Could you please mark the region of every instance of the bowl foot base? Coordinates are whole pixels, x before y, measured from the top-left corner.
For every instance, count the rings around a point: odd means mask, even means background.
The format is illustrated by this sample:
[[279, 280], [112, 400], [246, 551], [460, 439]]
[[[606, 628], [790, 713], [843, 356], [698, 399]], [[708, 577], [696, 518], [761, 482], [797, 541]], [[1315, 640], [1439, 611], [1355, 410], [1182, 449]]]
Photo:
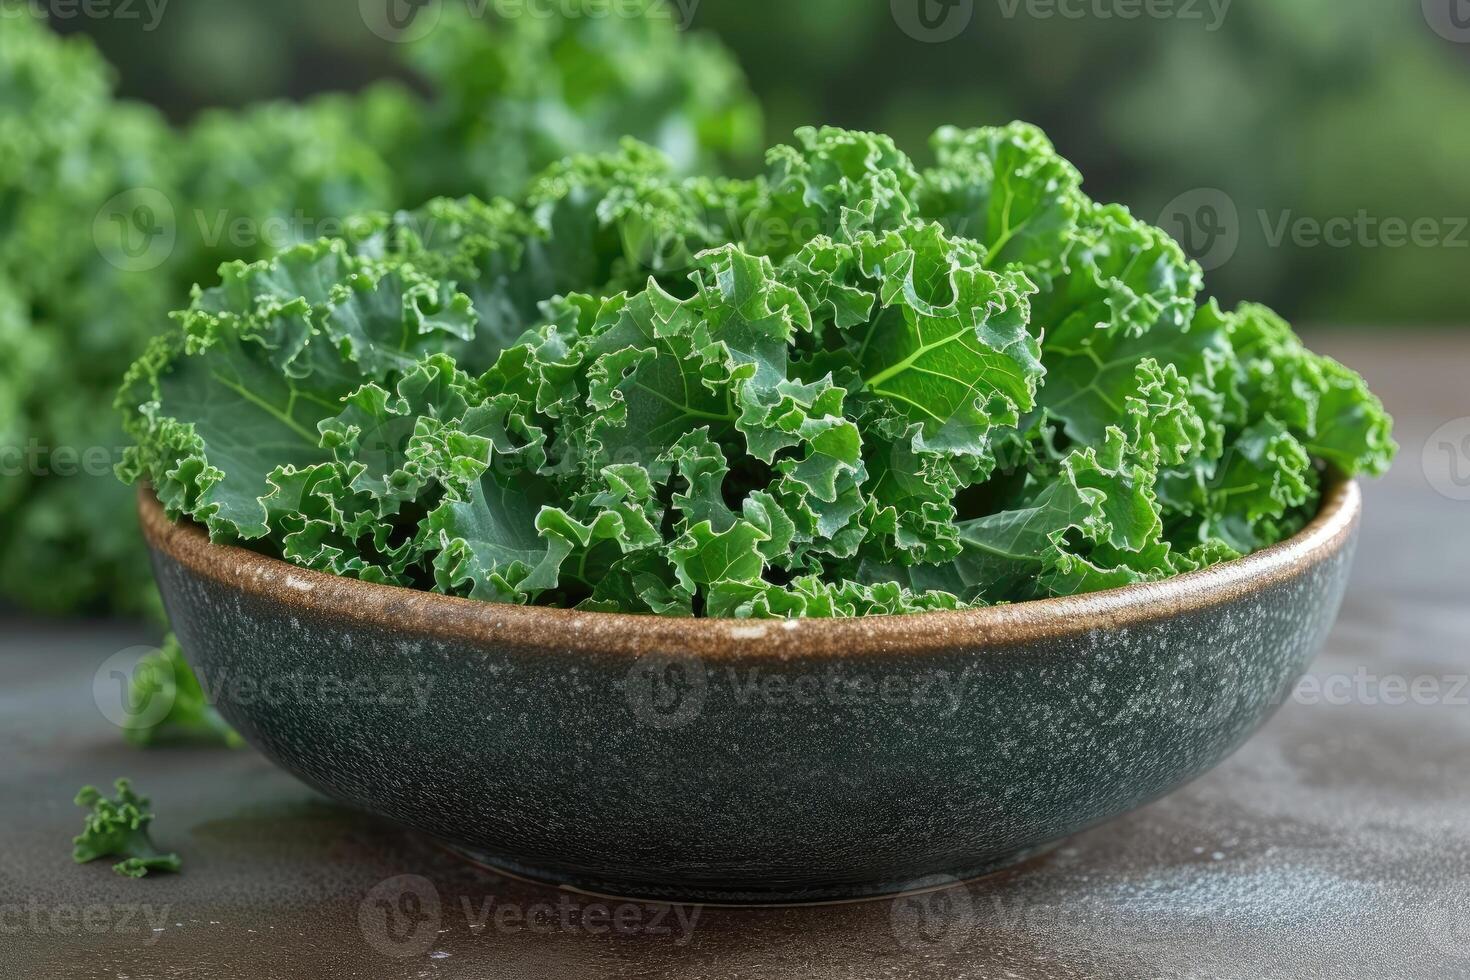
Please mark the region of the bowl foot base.
[[993, 876], [1025, 870], [1024, 866], [1039, 861], [1061, 845], [1061, 841], [1024, 849], [973, 868], [898, 882], [794, 887], [777, 884], [767, 889], [728, 888], [698, 883], [665, 883], [600, 880], [525, 866], [499, 855], [448, 842], [436, 841], [443, 849], [469, 863], [494, 874], [535, 885], [555, 887], [562, 890], [604, 900], [734, 907], [811, 906], [886, 900], [948, 889]]

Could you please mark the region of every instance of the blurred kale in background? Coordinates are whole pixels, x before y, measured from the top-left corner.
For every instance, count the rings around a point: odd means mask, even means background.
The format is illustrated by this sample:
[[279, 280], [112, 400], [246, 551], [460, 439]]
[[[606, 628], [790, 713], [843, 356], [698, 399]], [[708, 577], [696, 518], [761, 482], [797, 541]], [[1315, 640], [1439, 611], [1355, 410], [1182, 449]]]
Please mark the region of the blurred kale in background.
[[[0, 0], [0, 509], [0, 597], [38, 610], [142, 612], [156, 602], [128, 491], [110, 472], [123, 438], [112, 402], [125, 370], [201, 282], [214, 282], [221, 262], [260, 258], [290, 244], [343, 233], [343, 219], [362, 211], [415, 207], [434, 195], [517, 195], [530, 175], [569, 153], [613, 149], [627, 132], [665, 149], [679, 167], [710, 168], [760, 140], [759, 115], [732, 60], [714, 43], [680, 35], [670, 20], [658, 18], [475, 18], [446, 11], [425, 36], [389, 47], [402, 82], [383, 81], [360, 91], [180, 114], [177, 100], [161, 100], [183, 124], [172, 127], [154, 107], [114, 98], [114, 73], [86, 37], [57, 37], [85, 26], [107, 40], [129, 89], [162, 73], [168, 92], [248, 92], [290, 61], [278, 5], [262, 4], [258, 13], [224, 5], [144, 5], [57, 5], [48, 25], [40, 1]], [[84, 9], [112, 11], [115, 17], [83, 19]], [[313, 89], [342, 80], [325, 72]]]
[[[1042, 125], [1089, 176], [1091, 189], [1181, 233], [1212, 266], [1213, 289], [1228, 303], [1254, 296], [1303, 321], [1382, 325], [1465, 322], [1470, 231], [1458, 226], [1470, 210], [1470, 31], [1436, 33], [1423, 4], [1360, 0], [1163, 0], [1156, 4], [1109, 0], [683, 0], [672, 14], [723, 40], [744, 68], [767, 113], [769, 139], [786, 138], [797, 125], [825, 123], [882, 130], [913, 150], [940, 124], [970, 126], [1025, 119]], [[80, 22], [121, 66], [126, 89], [182, 118], [200, 105], [350, 87], [397, 72], [391, 46], [364, 26], [363, 9], [400, 0], [259, 0], [247, 6], [220, 0], [191, 0], [168, 7], [151, 37], [135, 22]], [[912, 9], [923, 3], [946, 22], [936, 44], [915, 38]], [[526, 11], [557, 10], [561, 0], [499, 0]], [[746, 159], [739, 172], [753, 174], [760, 162]], [[473, 0], [477, 9], [496, 8], [495, 0]]]

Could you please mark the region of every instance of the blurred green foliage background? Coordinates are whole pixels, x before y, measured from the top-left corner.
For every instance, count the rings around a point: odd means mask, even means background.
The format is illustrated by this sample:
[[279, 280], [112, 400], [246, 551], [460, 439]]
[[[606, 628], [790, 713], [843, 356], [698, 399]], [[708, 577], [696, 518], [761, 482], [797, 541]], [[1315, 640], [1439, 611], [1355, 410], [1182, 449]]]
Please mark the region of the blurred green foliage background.
[[[1228, 206], [1200, 216], [1237, 244], [1210, 277], [1212, 291], [1228, 303], [1247, 298], [1268, 302], [1295, 320], [1384, 326], [1466, 323], [1470, 254], [1470, 28], [1459, 31], [1448, 18], [1457, 0], [820, 0], [681, 0], [675, 12], [696, 31], [714, 33], [736, 53], [766, 111], [767, 137], [779, 138], [800, 124], [825, 123], [887, 131], [921, 158], [924, 138], [939, 124], [980, 125], [1020, 118], [1039, 123], [1083, 170], [1095, 197], [1126, 202], [1142, 216], [1171, 227], [1168, 204], [1182, 198], [1191, 209], [1224, 199]], [[204, 107], [351, 88], [400, 72], [389, 44], [367, 28], [363, 5], [404, 0], [189, 0], [166, 5], [154, 21], [139, 3], [139, 18], [51, 17], [59, 30], [89, 32], [119, 70], [122, 94], [146, 99], [181, 121]], [[912, 36], [915, 14], [925, 14], [953, 38], [929, 42]], [[753, 173], [760, 161], [741, 160], [733, 169]], [[535, 9], [555, 8], [555, 0], [526, 0]]]

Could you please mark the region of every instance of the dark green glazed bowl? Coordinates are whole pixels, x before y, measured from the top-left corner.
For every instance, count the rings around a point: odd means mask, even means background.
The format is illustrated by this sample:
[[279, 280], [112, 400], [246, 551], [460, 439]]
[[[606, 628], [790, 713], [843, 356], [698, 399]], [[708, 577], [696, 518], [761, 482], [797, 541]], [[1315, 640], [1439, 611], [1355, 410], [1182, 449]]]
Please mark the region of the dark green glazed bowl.
[[320, 575], [242, 549], [212, 544], [198, 527], [172, 524], [146, 492], [140, 508], [164, 601], [185, 650], [224, 715], [253, 745], [298, 777], [340, 800], [441, 838], [469, 856], [511, 873], [598, 893], [666, 900], [736, 903], [814, 902], [876, 896], [996, 870], [1169, 792], [1221, 762], [1270, 716], [1317, 653], [1338, 610], [1354, 548], [1361, 504], [1355, 483], [1332, 485], [1319, 516], [1298, 537], [1248, 558], [1169, 581], [1088, 596], [961, 612], [847, 621], [750, 622], [664, 619], [494, 605]]

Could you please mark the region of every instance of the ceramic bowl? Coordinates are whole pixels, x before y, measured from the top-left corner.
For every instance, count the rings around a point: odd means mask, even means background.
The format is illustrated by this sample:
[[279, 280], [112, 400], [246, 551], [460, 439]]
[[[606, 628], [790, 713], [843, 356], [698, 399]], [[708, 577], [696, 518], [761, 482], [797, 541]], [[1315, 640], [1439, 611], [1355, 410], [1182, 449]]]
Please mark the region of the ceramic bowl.
[[1318, 518], [1293, 539], [1253, 556], [1172, 580], [1097, 594], [961, 612], [842, 621], [755, 622], [656, 618], [498, 605], [320, 575], [250, 551], [212, 543], [197, 526], [171, 523], [146, 491], [140, 509], [162, 595], [183, 647], [222, 713], [252, 745], [298, 777], [336, 799], [436, 836], [475, 860], [509, 873], [594, 893], [662, 900], [744, 904], [814, 902], [881, 896], [927, 883], [976, 877], [1039, 853], [1070, 835], [1151, 801], [1210, 769], [1232, 752], [1281, 704], [1320, 648], [1339, 608], [1354, 549], [1362, 499], [1354, 482], [1331, 485]]

